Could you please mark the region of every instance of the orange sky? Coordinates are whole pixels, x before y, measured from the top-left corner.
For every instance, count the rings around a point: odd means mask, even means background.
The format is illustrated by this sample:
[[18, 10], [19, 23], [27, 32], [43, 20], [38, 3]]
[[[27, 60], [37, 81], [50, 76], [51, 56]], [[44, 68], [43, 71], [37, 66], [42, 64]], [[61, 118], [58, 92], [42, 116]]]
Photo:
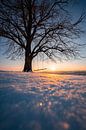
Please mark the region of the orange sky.
[[[80, 70], [86, 70], [86, 62], [83, 58], [82, 60], [77, 60], [69, 61], [65, 61], [63, 62], [57, 61], [57, 63], [55, 63], [49, 60], [45, 62], [39, 61], [40, 62], [34, 61], [33, 64], [33, 70], [41, 69], [46, 68], [46, 71], [80, 71], [78, 70], [82, 71]], [[25, 61], [10, 61], [8, 58], [5, 62], [5, 63], [0, 64], [0, 70], [15, 71], [22, 71], [23, 70], [24, 62]]]
[[[48, 66], [46, 70], [47, 71], [77, 71], [86, 70], [86, 66], [82, 66], [72, 65], [69, 66], [64, 64], [59, 66], [58, 65], [54, 65], [52, 64]], [[12, 67], [8, 66], [9, 67], [0, 67], [0, 70], [4, 70], [7, 71], [5, 70], [10, 71], [22, 71], [23, 69], [23, 67], [22, 66], [18, 66], [14, 67], [16, 66]], [[42, 69], [41, 67], [39, 68], [35, 68], [34, 66], [33, 70]]]

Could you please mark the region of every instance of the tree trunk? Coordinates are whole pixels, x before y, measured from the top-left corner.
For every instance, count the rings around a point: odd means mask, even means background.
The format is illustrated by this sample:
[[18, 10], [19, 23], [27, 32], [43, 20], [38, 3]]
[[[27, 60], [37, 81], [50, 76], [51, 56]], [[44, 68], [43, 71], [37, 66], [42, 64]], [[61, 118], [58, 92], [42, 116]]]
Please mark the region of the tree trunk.
[[25, 55], [25, 62], [23, 71], [26, 72], [32, 72], [32, 57], [30, 52], [29, 54], [26, 50]]

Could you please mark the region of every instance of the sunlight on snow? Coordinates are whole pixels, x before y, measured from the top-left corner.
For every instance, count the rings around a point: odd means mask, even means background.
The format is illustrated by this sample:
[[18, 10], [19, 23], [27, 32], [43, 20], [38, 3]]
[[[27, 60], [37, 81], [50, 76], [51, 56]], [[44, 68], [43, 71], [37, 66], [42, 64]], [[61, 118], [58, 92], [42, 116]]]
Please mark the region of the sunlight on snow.
[[[7, 97], [8, 96], [9, 97], [12, 90], [12, 93], [11, 98], [15, 93], [18, 98], [14, 98], [13, 101], [13, 106], [12, 103], [6, 106], [11, 109], [7, 111], [9, 114], [9, 111], [15, 113], [14, 117], [18, 115], [18, 113], [22, 114], [22, 112], [27, 115], [33, 114], [30, 116], [34, 117], [34, 120], [29, 119], [28, 118], [29, 122], [26, 121], [26, 124], [21, 123], [21, 127], [25, 129], [42, 130], [42, 122], [45, 121], [45, 126], [47, 130], [47, 127], [51, 126], [51, 129], [55, 130], [59, 128], [61, 130], [74, 130], [76, 129], [81, 130], [85, 130], [86, 128], [85, 121], [86, 123], [86, 76], [74, 75], [61, 75], [46, 73], [18, 73], [14, 72], [12, 73], [6, 73], [1, 75], [0, 79], [1, 83], [0, 84], [0, 88], [2, 88], [6, 89], [6, 85], [8, 89]], [[1, 98], [2, 96], [1, 100], [3, 100], [4, 95], [2, 93]], [[19, 100], [19, 102], [15, 104], [15, 100]], [[40, 119], [36, 119], [37, 116]], [[21, 95], [19, 99], [19, 94]], [[25, 113], [28, 112], [28, 114]], [[9, 99], [4, 99], [7, 100]]]
[[[38, 94], [42, 95], [42, 94], [46, 93], [46, 96], [58, 96], [62, 97], [61, 96], [65, 98], [66, 99], [78, 98], [82, 92], [82, 95], [85, 91], [86, 93], [86, 84], [85, 80], [86, 80], [85, 78], [84, 80], [82, 76], [75, 76], [75, 77], [72, 75], [59, 75], [55, 74], [41, 73], [34, 73], [26, 74], [22, 73], [24, 74], [18, 75], [18, 78], [17, 76], [16, 80], [12, 86], [14, 88], [18, 91], [22, 91], [26, 93], [31, 93]], [[17, 80], [21, 80], [19, 81], [17, 83]], [[83, 84], [82, 88], [81, 85], [81, 84]], [[82, 99], [83, 101], [83, 97], [81, 97]]]

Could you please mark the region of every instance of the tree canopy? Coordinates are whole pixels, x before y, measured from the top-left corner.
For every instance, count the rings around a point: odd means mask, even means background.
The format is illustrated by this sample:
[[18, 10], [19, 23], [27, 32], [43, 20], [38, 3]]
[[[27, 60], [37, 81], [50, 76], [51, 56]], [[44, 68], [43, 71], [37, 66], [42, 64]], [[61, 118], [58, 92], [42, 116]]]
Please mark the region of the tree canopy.
[[25, 60], [24, 71], [32, 71], [32, 62], [33, 58], [37, 56], [39, 53], [43, 53], [49, 58], [53, 60], [54, 60], [55, 57], [60, 58], [63, 56], [67, 57], [65, 58], [75, 57], [78, 53], [79, 52], [77, 48], [80, 44], [76, 43], [75, 43], [73, 39], [79, 38], [82, 32], [80, 25], [85, 17], [84, 13], [81, 13], [80, 17], [75, 21], [74, 20], [68, 9], [69, 3], [70, 5], [70, 0], [47, 0], [49, 1], [43, 0], [7, 0], [0, 0], [0, 37], [8, 39], [7, 40], [6, 45], [8, 46], [8, 50], [9, 56], [13, 57], [15, 56], [20, 57], [25, 57]]

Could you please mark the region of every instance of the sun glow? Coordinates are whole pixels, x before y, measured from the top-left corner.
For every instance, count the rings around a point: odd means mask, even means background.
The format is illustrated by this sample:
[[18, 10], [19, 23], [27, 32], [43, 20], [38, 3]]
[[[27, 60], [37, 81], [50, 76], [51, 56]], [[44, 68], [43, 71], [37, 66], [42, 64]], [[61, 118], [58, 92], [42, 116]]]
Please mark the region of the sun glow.
[[57, 66], [55, 65], [52, 65], [48, 66], [48, 69], [51, 71], [56, 71], [57, 70]]

